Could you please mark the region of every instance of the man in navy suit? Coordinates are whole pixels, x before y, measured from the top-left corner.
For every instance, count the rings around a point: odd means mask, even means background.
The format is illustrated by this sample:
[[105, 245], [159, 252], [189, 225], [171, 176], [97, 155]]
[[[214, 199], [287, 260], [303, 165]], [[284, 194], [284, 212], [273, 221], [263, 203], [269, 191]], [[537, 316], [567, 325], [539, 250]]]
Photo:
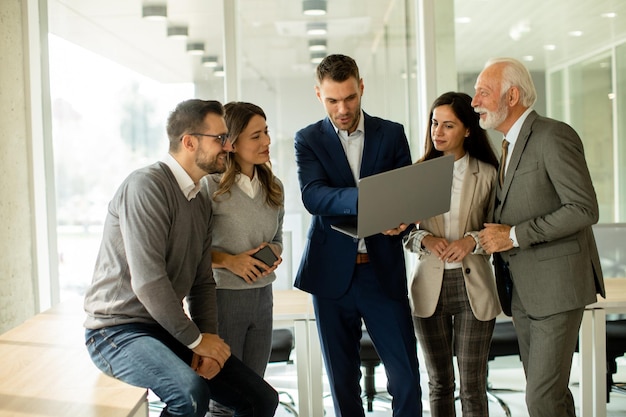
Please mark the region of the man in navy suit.
[[316, 95], [327, 111], [327, 117], [297, 132], [295, 139], [295, 152], [303, 203], [312, 216], [307, 242], [294, 286], [312, 294], [322, 349], [337, 417], [353, 417], [364, 416], [360, 393], [360, 359], [359, 355], [362, 321], [367, 328], [388, 375], [388, 391], [393, 397], [393, 416], [420, 417], [422, 413], [416, 345], [407, 293], [407, 281], [401, 236], [378, 234], [362, 239], [354, 239], [330, 228], [335, 224], [357, 215], [358, 179], [411, 164], [409, 145], [402, 125], [368, 115], [361, 110], [361, 102], [364, 86], [356, 63], [352, 58], [342, 55], [329, 55], [317, 67]]

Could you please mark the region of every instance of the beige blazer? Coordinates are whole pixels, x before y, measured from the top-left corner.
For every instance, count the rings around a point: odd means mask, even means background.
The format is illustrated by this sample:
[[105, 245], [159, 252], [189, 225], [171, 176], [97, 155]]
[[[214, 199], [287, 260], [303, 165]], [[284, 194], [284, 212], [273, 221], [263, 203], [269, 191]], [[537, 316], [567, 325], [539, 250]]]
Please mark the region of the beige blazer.
[[[425, 235], [430, 234], [440, 237], [444, 236], [443, 214], [421, 221], [418, 229], [413, 230], [404, 240], [404, 245], [407, 250], [418, 254], [418, 261], [410, 282], [409, 293], [413, 314], [419, 317], [430, 317], [435, 311], [441, 291], [444, 271], [444, 263], [428, 251], [421, 248], [421, 240]], [[478, 232], [488, 217], [492, 192], [495, 192], [497, 170], [492, 166], [470, 156], [463, 183], [459, 219], [461, 237], [468, 232]], [[496, 288], [495, 280], [489, 258], [477, 242], [475, 251], [467, 255], [462, 262], [462, 268], [469, 300], [473, 312], [477, 319], [484, 321], [494, 319], [501, 311]]]

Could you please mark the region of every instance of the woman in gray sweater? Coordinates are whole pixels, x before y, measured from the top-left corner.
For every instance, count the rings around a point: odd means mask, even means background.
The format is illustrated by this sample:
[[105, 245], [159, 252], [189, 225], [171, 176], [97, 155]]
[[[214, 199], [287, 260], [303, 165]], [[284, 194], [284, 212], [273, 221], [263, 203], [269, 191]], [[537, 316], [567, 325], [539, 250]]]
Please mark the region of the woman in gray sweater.
[[[232, 102], [225, 105], [225, 118], [233, 149], [229, 156], [226, 170], [223, 174], [209, 175], [203, 180], [212, 202], [213, 218], [212, 267], [217, 286], [218, 316], [218, 333], [230, 347], [233, 355], [239, 358], [254, 371], [263, 377], [270, 354], [272, 335], [272, 283], [276, 277], [274, 271], [282, 261], [282, 231], [284, 211], [284, 195], [282, 183], [272, 172], [269, 152], [270, 140], [265, 114], [261, 108], [251, 103]], [[277, 259], [273, 264], [267, 265], [252, 255], [264, 246], [269, 246]], [[232, 415], [231, 411], [215, 404], [210, 408], [213, 416]]]

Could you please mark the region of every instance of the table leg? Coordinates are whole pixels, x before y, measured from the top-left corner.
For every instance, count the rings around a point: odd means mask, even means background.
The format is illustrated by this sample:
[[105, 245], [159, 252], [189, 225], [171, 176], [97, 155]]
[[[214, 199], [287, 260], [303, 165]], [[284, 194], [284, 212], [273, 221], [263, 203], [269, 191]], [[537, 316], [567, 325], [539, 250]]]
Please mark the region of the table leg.
[[593, 389], [594, 385], [593, 380], [594, 375], [593, 370], [593, 320], [594, 310], [585, 310], [583, 316], [581, 327], [579, 333], [579, 339], [580, 385], [580, 415], [585, 416], [593, 416]]
[[580, 367], [580, 415], [594, 417], [606, 417], [606, 315], [603, 309], [590, 309], [584, 311], [580, 332], [579, 345]]
[[316, 323], [314, 320], [309, 320], [309, 339], [311, 374], [311, 407], [313, 416], [324, 416], [323, 395], [322, 371], [323, 367], [321, 349]]
[[606, 402], [606, 374], [607, 370], [606, 363], [606, 313], [604, 309], [596, 309], [594, 314], [593, 341], [594, 350], [593, 354], [594, 360], [594, 377], [595, 382], [594, 391], [594, 412], [596, 417], [607, 417]]
[[297, 372], [298, 400], [298, 413], [299, 417], [311, 417], [315, 415], [311, 410], [311, 379], [310, 344], [309, 328], [308, 320], [295, 320], [294, 323]]

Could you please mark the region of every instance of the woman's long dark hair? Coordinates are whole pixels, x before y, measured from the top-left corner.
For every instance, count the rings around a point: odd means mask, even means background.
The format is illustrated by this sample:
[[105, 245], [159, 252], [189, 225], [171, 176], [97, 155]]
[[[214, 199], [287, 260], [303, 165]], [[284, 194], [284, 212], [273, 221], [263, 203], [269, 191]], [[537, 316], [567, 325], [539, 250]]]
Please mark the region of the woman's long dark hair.
[[436, 158], [443, 155], [443, 152], [437, 150], [433, 144], [431, 132], [433, 114], [435, 108], [444, 105], [449, 105], [457, 117], [469, 131], [469, 136], [464, 139], [463, 146], [466, 152], [471, 156], [486, 163], [493, 165], [497, 169], [499, 162], [493, 150], [486, 131], [479, 124], [479, 114], [475, 112], [471, 104], [472, 98], [467, 94], [459, 92], [447, 92], [438, 97], [433, 103], [429, 115], [429, 121], [426, 135], [424, 155], [418, 162]]

